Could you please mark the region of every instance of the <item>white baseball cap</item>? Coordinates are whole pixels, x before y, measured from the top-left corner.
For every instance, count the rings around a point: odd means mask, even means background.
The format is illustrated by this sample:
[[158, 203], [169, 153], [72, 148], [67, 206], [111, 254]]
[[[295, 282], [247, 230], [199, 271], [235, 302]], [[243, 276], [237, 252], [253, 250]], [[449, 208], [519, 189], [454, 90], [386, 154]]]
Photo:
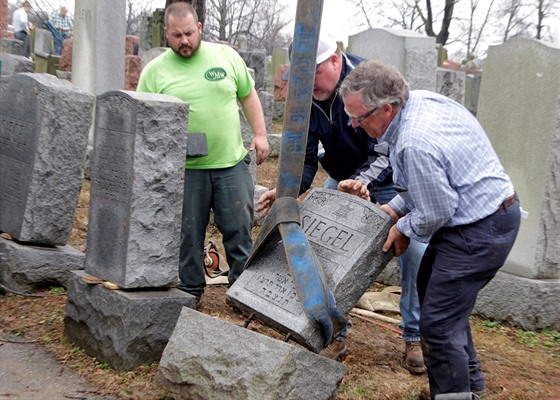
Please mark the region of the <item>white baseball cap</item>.
[[[320, 64], [329, 58], [333, 54], [336, 52], [338, 46], [334, 38], [327, 35], [323, 35], [319, 37], [317, 52], [316, 64]], [[287, 81], [289, 77], [290, 70], [289, 66], [282, 76], [282, 80]], [[293, 41], [289, 46], [289, 56], [291, 60], [292, 53]]]

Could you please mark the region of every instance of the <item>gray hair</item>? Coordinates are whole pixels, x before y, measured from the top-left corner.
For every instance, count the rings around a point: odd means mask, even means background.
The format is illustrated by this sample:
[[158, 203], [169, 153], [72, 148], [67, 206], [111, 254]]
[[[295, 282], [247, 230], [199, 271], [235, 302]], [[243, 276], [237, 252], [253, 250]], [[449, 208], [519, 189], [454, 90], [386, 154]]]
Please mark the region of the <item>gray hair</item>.
[[359, 94], [364, 105], [368, 108], [374, 108], [389, 104], [400, 107], [406, 103], [409, 97], [409, 86], [403, 76], [395, 67], [371, 60], [359, 64], [344, 80], [340, 88], [340, 93], [343, 98], [353, 93]]

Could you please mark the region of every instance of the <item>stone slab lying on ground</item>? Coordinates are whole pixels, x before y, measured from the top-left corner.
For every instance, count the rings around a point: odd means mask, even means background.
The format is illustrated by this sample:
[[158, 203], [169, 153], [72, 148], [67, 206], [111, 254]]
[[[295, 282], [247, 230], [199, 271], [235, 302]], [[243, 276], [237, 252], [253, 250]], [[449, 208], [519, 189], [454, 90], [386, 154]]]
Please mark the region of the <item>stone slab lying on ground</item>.
[[304, 399], [322, 400], [335, 398], [346, 369], [342, 363], [323, 357], [291, 344], [283, 342], [184, 307], [181, 313], [174, 331], [163, 353], [158, 369], [158, 382], [168, 390], [189, 399], [267, 400]]
[[[333, 292], [339, 310], [345, 315], [353, 308], [363, 294], [372, 284], [393, 256], [392, 252], [384, 254], [381, 250], [391, 225], [390, 218], [374, 204], [349, 194], [327, 189], [314, 189], [300, 205], [300, 213], [302, 228], [306, 235], [322, 266], [329, 286]], [[290, 334], [292, 339], [318, 353], [323, 347], [323, 340], [320, 330], [310, 323], [297, 296], [289, 270], [283, 244], [279, 243], [272, 250], [257, 257], [227, 292], [226, 296], [238, 307], [247, 314], [253, 314], [259, 320], [285, 334]]]
[[70, 246], [41, 246], [25, 244], [20, 244], [14, 241], [0, 238], [0, 282], [10, 290], [22, 292], [31, 292], [37, 288], [52, 285], [61, 285], [66, 287], [72, 271], [83, 269], [85, 254]]
[[172, 333], [179, 315], [183, 307], [194, 307], [196, 303], [195, 297], [177, 289], [151, 290], [110, 290], [99, 284], [86, 284], [82, 278], [88, 274], [82, 271], [74, 271], [68, 283], [66, 310], [64, 320], [66, 336], [92, 356], [118, 370], [129, 370], [143, 364], [158, 361]]

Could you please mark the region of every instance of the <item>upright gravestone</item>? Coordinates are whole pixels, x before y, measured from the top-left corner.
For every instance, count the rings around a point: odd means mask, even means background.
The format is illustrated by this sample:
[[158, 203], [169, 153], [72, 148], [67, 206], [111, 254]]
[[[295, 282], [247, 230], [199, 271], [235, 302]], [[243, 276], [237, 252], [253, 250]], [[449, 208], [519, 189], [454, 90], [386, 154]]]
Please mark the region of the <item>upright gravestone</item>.
[[269, 70], [267, 73], [271, 82], [273, 83], [275, 79], [277, 72], [279, 66], [281, 65], [288, 64], [290, 61], [287, 48], [274, 48], [272, 53], [271, 60], [269, 66]]
[[94, 98], [91, 94], [74, 86], [68, 82], [49, 75], [24, 73], [12, 76], [7, 87], [0, 100], [1, 129], [0, 134], [0, 231], [6, 232], [21, 242], [54, 245], [65, 245], [72, 228], [74, 212], [82, 183], [85, 156]]
[[34, 54], [46, 58], [53, 53], [53, 45], [52, 43], [53, 39], [53, 35], [49, 30], [37, 28], [35, 31]]
[[75, 24], [74, 37], [74, 47], [72, 59], [73, 70], [72, 81], [76, 86], [84, 88], [97, 95], [104, 93], [110, 90], [124, 89], [125, 46], [126, 32], [126, 0], [114, 0], [109, 8], [104, 2], [92, 0], [75, 0]]
[[348, 52], [372, 60], [378, 60], [396, 67], [403, 75], [410, 85], [411, 89], [421, 89], [435, 91], [436, 85], [437, 52], [435, 38], [407, 30], [371, 29], [349, 36]]
[[93, 152], [87, 250], [85, 268], [87, 273], [116, 284], [126, 289], [166, 287], [176, 283], [183, 193], [184, 162], [186, 155], [186, 122], [188, 118], [188, 105], [173, 96], [120, 91], [111, 91], [97, 97], [95, 139]]
[[265, 90], [266, 60], [266, 52], [263, 50], [250, 50], [244, 49], [239, 52], [241, 57], [242, 57], [248, 67], [254, 71], [255, 89], [258, 91]]
[[437, 67], [436, 92], [437, 92], [454, 100], [461, 104], [465, 105], [465, 71], [457, 70], [453, 70]]
[[[188, 117], [188, 105], [170, 95], [120, 91], [111, 91], [97, 97], [95, 142], [93, 152], [87, 251], [85, 271], [76, 271], [69, 283], [65, 322], [65, 332], [68, 338], [82, 347], [91, 355], [117, 369], [131, 369], [143, 364], [159, 360], [174, 327], [182, 307], [195, 307], [195, 297], [172, 286], [177, 282], [177, 273], [183, 193], [184, 160], [187, 154], [186, 125]], [[110, 290], [96, 283], [92, 276], [119, 285], [122, 290]]]
[[477, 73], [475, 74], [467, 74], [465, 78], [465, 100], [464, 105], [472, 114], [476, 116], [477, 114], [478, 103], [480, 90], [480, 86], [482, 78], [482, 73]]
[[16, 240], [0, 239], [0, 280], [6, 287], [23, 292], [32, 290], [37, 287], [57, 283], [66, 286], [71, 271], [83, 268], [84, 254], [70, 246], [65, 245], [71, 232], [74, 213], [82, 183], [84, 162], [94, 96], [50, 75], [30, 74], [20, 74], [0, 79], [0, 230], [13, 236]]
[[[125, 73], [126, 6], [126, 0], [113, 0], [109, 7], [106, 2], [91, 0], [76, 0], [75, 5], [72, 62], [72, 82], [77, 86], [85, 89], [96, 95], [100, 95], [108, 91], [124, 89]], [[89, 145], [93, 144], [93, 130], [90, 130]]]
[[[560, 328], [560, 308], [556, 307], [560, 300], [560, 169], [560, 48], [540, 41], [518, 38], [514, 38], [501, 45], [490, 47], [484, 69], [477, 116], [488, 135], [502, 163], [513, 182], [522, 207], [528, 214], [527, 218], [522, 219], [520, 231], [513, 248], [502, 270], [509, 278], [502, 275], [494, 284], [504, 281], [504, 290], [497, 290], [489, 284], [490, 294], [501, 293], [501, 298], [495, 300], [499, 306], [491, 310], [530, 329], [549, 327]], [[525, 290], [529, 297], [519, 295]], [[493, 303], [486, 299], [487, 306]]]
[[[303, 201], [300, 211], [302, 229], [306, 235], [321, 264], [340, 311], [347, 314], [355, 305], [393, 256], [392, 253], [384, 253], [381, 249], [386, 239], [391, 223], [389, 217], [376, 206], [352, 195], [327, 189], [314, 189]], [[287, 267], [287, 261], [282, 243], [278, 243], [269, 252], [258, 257], [225, 294], [235, 305], [248, 314], [254, 314], [256, 318], [279, 331], [289, 335], [292, 339], [313, 351], [318, 352], [323, 348], [323, 340], [320, 331], [310, 323], [297, 297], [293, 282]]]

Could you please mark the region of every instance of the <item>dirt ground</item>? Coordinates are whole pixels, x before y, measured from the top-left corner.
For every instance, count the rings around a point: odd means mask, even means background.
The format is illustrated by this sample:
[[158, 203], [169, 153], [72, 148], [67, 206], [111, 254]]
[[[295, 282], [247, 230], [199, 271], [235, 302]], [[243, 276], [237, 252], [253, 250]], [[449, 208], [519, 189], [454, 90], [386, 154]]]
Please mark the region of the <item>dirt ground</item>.
[[[52, 287], [35, 293], [36, 297], [27, 297], [10, 294], [0, 297], [0, 332], [16, 335], [21, 341], [38, 344], [46, 349], [58, 359], [60, 363], [72, 369], [85, 378], [98, 389], [100, 395], [129, 400], [162, 400], [172, 398], [155, 383], [157, 363], [139, 367], [132, 371], [116, 372], [107, 365], [85, 354], [83, 350], [70, 343], [63, 335], [63, 320], [66, 296], [63, 288]], [[487, 385], [486, 399], [560, 399], [560, 332], [530, 332], [473, 317], [471, 322], [474, 340], [483, 364]], [[420, 391], [427, 383], [427, 375], [413, 376], [401, 366], [403, 346], [401, 335], [395, 324], [351, 315], [353, 326], [348, 342], [351, 354], [344, 360], [347, 370], [339, 391], [338, 400], [355, 399], [417, 399]], [[202, 312], [241, 325], [245, 317], [225, 304], [225, 286], [208, 286], [197, 309]], [[86, 249], [87, 219], [89, 196], [89, 183], [85, 181], [76, 213], [74, 229], [68, 243], [82, 251]], [[276, 186], [277, 160], [272, 159], [257, 169], [258, 184], [268, 187]], [[280, 336], [257, 322], [252, 322], [248, 328], [274, 337]], [[219, 241], [219, 235], [214, 227], [208, 227], [209, 236]], [[316, 180], [316, 185], [321, 185], [326, 175], [321, 172]], [[379, 290], [384, 286], [377, 284], [370, 290]]]

